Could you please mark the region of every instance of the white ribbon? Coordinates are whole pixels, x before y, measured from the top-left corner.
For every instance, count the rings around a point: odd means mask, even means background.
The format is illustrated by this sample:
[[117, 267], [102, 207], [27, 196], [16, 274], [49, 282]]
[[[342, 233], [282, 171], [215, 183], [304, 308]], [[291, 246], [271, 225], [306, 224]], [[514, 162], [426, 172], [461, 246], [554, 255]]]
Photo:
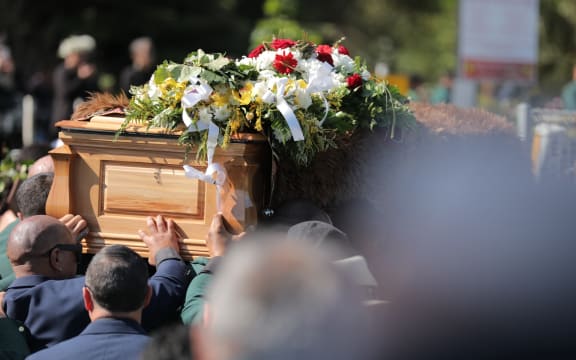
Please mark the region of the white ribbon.
[[298, 120], [295, 115], [294, 112], [285, 99], [283, 95], [287, 80], [287, 78], [280, 78], [276, 84], [277, 88], [276, 99], [276, 106], [285, 119], [288, 125], [292, 135], [294, 141], [300, 141], [304, 140], [304, 136]]
[[211, 121], [200, 119], [194, 123], [188, 114], [187, 109], [194, 107], [199, 102], [209, 99], [213, 89], [207, 84], [198, 79], [191, 80], [199, 84], [192, 85], [187, 88], [181, 100], [183, 109], [182, 116], [183, 123], [188, 127], [188, 131], [199, 131], [208, 130], [207, 141], [207, 159], [208, 167], [204, 173], [187, 164], [183, 166], [186, 177], [200, 180], [217, 186], [217, 208], [218, 212], [222, 211], [221, 198], [221, 191], [227, 180], [227, 174], [225, 169], [220, 163], [213, 163], [213, 159], [219, 135], [219, 127]]
[[[190, 108], [194, 106], [199, 102], [204, 100], [208, 100], [213, 90], [209, 85], [196, 78], [195, 78], [190, 81], [198, 84], [191, 85], [187, 87], [181, 101], [183, 108]], [[186, 125], [189, 126], [189, 124]]]
[[204, 83], [198, 79], [195, 79], [191, 82], [199, 82], [199, 84], [191, 85], [186, 89], [181, 101], [183, 109], [182, 114], [182, 119], [184, 123], [188, 128], [188, 131], [199, 131], [208, 130], [207, 143], [207, 158], [208, 164], [209, 166], [212, 162], [219, 134], [219, 128], [212, 121], [200, 119], [194, 123], [188, 114], [187, 109], [194, 107], [198, 102], [208, 100], [213, 90], [208, 84]]
[[227, 173], [225, 169], [221, 164], [217, 163], [211, 163], [207, 168], [205, 172], [202, 172], [193, 167], [188, 165], [184, 165], [185, 175], [186, 177], [200, 180], [210, 184], [216, 185], [217, 189], [217, 211], [220, 212], [222, 211], [221, 197], [222, 187], [226, 184], [227, 178]]
[[325, 113], [321, 121], [319, 122], [320, 126], [322, 126], [327, 117], [329, 110], [329, 104], [326, 98], [323, 93], [320, 93], [320, 95], [324, 103], [325, 109]]

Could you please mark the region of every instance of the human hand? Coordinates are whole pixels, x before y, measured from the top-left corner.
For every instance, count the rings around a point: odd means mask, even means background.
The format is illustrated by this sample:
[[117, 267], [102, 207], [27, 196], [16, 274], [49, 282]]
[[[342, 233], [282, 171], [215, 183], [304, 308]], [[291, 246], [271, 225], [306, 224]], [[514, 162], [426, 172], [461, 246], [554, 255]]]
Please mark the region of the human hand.
[[150, 236], [142, 230], [138, 230], [138, 234], [142, 240], [147, 246], [149, 249], [149, 256], [148, 260], [150, 265], [156, 265], [156, 259], [155, 261], [156, 254], [160, 249], [168, 247], [173, 248], [178, 254], [180, 249], [179, 240], [182, 236], [180, 231], [178, 231], [179, 228], [174, 221], [170, 219], [166, 220], [163, 216], [159, 215], [156, 218], [152, 217], [147, 217], [147, 224], [150, 234]]
[[0, 318], [5, 317], [7, 317], [6, 316], [3, 310], [3, 303], [5, 292], [0, 292]]
[[212, 257], [219, 256], [223, 255], [226, 249], [232, 241], [236, 241], [240, 239], [245, 236], [245, 232], [235, 235], [229, 232], [226, 226], [226, 221], [221, 213], [216, 213], [213, 217], [207, 236], [207, 241], [206, 241], [210, 256]]
[[78, 243], [87, 235], [89, 230], [87, 226], [87, 222], [80, 215], [66, 214], [58, 220], [65, 224], [70, 231]]

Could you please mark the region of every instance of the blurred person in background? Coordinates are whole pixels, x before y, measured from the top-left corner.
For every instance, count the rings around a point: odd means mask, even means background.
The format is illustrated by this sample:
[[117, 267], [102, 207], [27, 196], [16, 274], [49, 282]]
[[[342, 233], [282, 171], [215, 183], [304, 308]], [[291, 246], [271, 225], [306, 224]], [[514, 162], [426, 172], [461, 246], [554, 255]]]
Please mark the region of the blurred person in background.
[[22, 126], [22, 92], [20, 80], [13, 60], [10, 48], [0, 42], [0, 148], [6, 146], [9, 148], [19, 148], [22, 144], [21, 130]]
[[98, 84], [98, 75], [97, 68], [92, 59], [96, 46], [96, 41], [91, 35], [73, 35], [64, 39], [60, 44], [58, 50], [58, 56], [64, 60], [55, 68], [53, 75], [53, 86], [54, 94], [52, 112], [52, 122], [50, 140], [54, 140], [57, 136], [57, 132], [54, 126], [57, 121], [70, 119], [76, 105], [86, 99], [91, 93], [99, 91]]
[[452, 71], [448, 71], [441, 76], [436, 86], [432, 88], [430, 95], [430, 102], [433, 104], [447, 103], [451, 103], [452, 99], [452, 91], [454, 79], [454, 74]]
[[28, 79], [26, 85], [26, 92], [32, 96], [34, 100], [34, 139], [36, 143], [49, 143], [49, 135], [51, 130], [53, 94], [52, 77], [52, 68], [45, 64], [44, 64], [42, 69], [34, 72]]
[[412, 74], [409, 79], [409, 87], [408, 96], [411, 101], [418, 102], [428, 102], [428, 95], [424, 85], [425, 85], [424, 80], [421, 75], [417, 74]]
[[576, 110], [576, 64], [574, 64], [572, 71], [572, 80], [563, 87], [562, 94], [562, 98], [565, 110]]
[[123, 69], [120, 75], [120, 88], [124, 93], [128, 95], [131, 86], [139, 86], [147, 83], [150, 79], [155, 69], [155, 48], [152, 39], [148, 37], [140, 37], [133, 40], [130, 44], [129, 48], [132, 64]]

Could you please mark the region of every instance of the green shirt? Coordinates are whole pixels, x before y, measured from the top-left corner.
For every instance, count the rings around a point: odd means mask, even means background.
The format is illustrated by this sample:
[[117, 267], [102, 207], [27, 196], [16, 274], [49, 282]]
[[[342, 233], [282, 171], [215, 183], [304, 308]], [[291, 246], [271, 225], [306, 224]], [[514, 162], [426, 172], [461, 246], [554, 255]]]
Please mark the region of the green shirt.
[[432, 89], [430, 96], [430, 102], [433, 104], [450, 103], [450, 89], [447, 88], [442, 86], [436, 86], [436, 87]]
[[205, 299], [204, 298], [206, 289], [212, 278], [212, 274], [209, 272], [204, 272], [202, 271], [207, 264], [209, 260], [208, 258], [201, 257], [194, 260], [191, 264], [197, 275], [193, 278], [188, 287], [183, 308], [180, 315], [182, 322], [186, 325], [196, 324], [201, 323]]
[[7, 243], [9, 236], [15, 226], [19, 223], [18, 218], [8, 225], [5, 229], [0, 232], [0, 291], [4, 291], [10, 284], [14, 278], [13, 271], [9, 260], [6, 255], [6, 251]]
[[562, 99], [564, 103], [564, 108], [568, 110], [576, 110], [576, 81], [572, 81], [563, 88], [562, 95]]

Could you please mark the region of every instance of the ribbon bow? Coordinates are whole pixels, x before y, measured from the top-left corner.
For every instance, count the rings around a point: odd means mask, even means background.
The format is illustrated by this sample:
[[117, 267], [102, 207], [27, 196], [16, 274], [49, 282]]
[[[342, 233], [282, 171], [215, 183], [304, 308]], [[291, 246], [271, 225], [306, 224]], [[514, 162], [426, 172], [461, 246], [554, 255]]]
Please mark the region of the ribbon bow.
[[221, 209], [221, 203], [220, 194], [227, 179], [227, 174], [225, 169], [221, 164], [213, 163], [213, 159], [219, 135], [219, 127], [214, 122], [200, 119], [194, 123], [188, 114], [187, 109], [194, 107], [198, 102], [208, 100], [213, 90], [209, 85], [198, 78], [192, 80], [193, 85], [191, 85], [186, 89], [181, 101], [183, 109], [182, 116], [183, 123], [188, 127], [188, 131], [199, 131], [208, 130], [207, 143], [207, 157], [208, 167], [204, 173], [188, 165], [183, 165], [186, 177], [200, 180], [217, 186], [217, 208], [220, 213]]

